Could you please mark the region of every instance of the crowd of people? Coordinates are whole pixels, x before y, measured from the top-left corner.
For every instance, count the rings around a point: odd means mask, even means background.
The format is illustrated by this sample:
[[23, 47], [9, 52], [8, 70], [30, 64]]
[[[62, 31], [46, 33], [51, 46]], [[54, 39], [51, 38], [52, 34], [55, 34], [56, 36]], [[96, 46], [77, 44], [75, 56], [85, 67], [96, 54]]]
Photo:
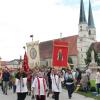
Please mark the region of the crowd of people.
[[[30, 95], [32, 99], [36, 98], [36, 100], [46, 100], [46, 98], [49, 98], [50, 94], [54, 100], [59, 100], [59, 95], [62, 91], [62, 88], [64, 88], [68, 91], [65, 92], [68, 92], [68, 98], [71, 99], [74, 91], [78, 91], [79, 87], [81, 86], [82, 91], [86, 92], [90, 90], [91, 85], [90, 84], [90, 77], [91, 73], [88, 71], [81, 71], [81, 70], [77, 68], [75, 70], [69, 69], [71, 68], [64, 69], [60, 69], [49, 67], [51, 68], [41, 67], [35, 67], [35, 68], [30, 70], [27, 72], [25, 72], [23, 68], [20, 68], [14, 71], [10, 71], [9, 69], [5, 68], [0, 72], [1, 87], [2, 89], [3, 94], [8, 95], [8, 89], [12, 89], [14, 94], [15, 92], [17, 95], [17, 100], [25, 100], [26, 96], [29, 95]], [[100, 71], [98, 68], [96, 75], [96, 81], [98, 95], [100, 92], [99, 93], [100, 84]]]

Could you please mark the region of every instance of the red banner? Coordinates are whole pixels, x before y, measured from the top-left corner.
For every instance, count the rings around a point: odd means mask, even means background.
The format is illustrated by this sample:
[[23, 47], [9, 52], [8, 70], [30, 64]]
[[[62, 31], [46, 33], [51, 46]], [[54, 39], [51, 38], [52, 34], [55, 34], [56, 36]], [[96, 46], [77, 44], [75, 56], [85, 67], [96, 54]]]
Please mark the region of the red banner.
[[28, 58], [26, 52], [27, 51], [25, 51], [23, 63], [22, 67], [23, 67], [25, 72], [28, 72], [29, 71]]
[[67, 67], [68, 63], [68, 43], [62, 40], [54, 40], [53, 43], [53, 66], [56, 67]]

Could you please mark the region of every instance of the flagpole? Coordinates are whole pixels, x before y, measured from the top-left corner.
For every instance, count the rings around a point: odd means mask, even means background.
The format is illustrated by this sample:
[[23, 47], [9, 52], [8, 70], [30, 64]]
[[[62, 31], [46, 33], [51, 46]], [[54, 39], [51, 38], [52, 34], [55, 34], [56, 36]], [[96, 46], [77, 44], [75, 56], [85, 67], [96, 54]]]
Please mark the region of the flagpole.
[[26, 47], [24, 45], [23, 48], [25, 50], [23, 62], [22, 67], [23, 67], [25, 72], [28, 72], [29, 70], [28, 59], [26, 51]]
[[[62, 31], [60, 34], [60, 40], [62, 40]], [[62, 65], [61, 69], [63, 67]], [[59, 66], [59, 68], [60, 68], [60, 67]]]

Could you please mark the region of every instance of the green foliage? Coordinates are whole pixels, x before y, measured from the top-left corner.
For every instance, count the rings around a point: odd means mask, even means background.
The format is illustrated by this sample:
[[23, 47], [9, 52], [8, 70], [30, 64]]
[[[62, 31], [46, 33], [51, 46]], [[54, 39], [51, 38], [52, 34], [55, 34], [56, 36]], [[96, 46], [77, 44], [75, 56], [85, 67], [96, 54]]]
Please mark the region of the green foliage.
[[87, 97], [94, 98], [94, 100], [100, 100], [100, 96], [95, 96], [90, 92], [85, 93], [87, 92], [81, 92], [79, 91], [78, 93]]
[[95, 80], [90, 80], [91, 85], [92, 87], [96, 87]]
[[[70, 57], [68, 57], [68, 63], [73, 64], [72, 58]], [[74, 66], [72, 65], [70, 65], [70, 66], [72, 70]]]
[[[88, 91], [89, 92], [84, 92], [78, 91], [78, 93], [87, 97], [94, 98], [96, 100], [100, 100], [100, 96], [94, 96], [92, 92]], [[95, 80], [90, 80], [91, 86], [92, 87], [96, 87]]]
[[86, 53], [87, 57], [85, 60], [86, 65], [89, 65], [91, 61], [91, 53], [92, 49], [90, 47], [89, 49]]
[[88, 51], [86, 52], [87, 58], [85, 60], [86, 65], [89, 65], [91, 61], [91, 55], [92, 49], [94, 52], [94, 56], [95, 54], [94, 59], [95, 57], [95, 62], [97, 62], [97, 65], [100, 66], [100, 58], [99, 58], [97, 53], [96, 53], [95, 49], [94, 49], [90, 47]]

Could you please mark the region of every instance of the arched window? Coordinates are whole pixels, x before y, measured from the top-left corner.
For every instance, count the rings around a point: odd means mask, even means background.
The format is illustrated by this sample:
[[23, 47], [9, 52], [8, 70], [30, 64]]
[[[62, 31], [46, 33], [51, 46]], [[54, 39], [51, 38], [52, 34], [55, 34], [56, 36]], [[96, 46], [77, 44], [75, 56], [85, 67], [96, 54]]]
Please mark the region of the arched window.
[[82, 31], [82, 26], [80, 26], [80, 31]]
[[91, 30], [89, 30], [89, 35], [91, 35]]

